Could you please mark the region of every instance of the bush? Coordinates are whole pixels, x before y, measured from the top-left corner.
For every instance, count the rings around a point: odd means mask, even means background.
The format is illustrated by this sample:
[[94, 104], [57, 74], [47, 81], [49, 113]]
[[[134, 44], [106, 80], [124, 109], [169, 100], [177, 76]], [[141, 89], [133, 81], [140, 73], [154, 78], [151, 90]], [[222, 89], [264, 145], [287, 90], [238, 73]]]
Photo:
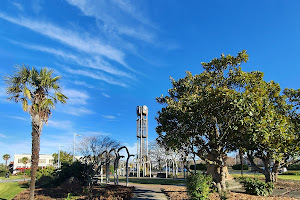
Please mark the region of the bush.
[[82, 185], [87, 181], [85, 165], [77, 161], [69, 165], [70, 164], [66, 164], [60, 169], [62, 170], [57, 171], [55, 179], [55, 183], [56, 185], [60, 185], [62, 183], [67, 179], [71, 177], [77, 178], [80, 182]]
[[27, 175], [31, 175], [31, 169], [25, 169], [25, 174]]
[[193, 173], [188, 177], [187, 182], [187, 189], [188, 193], [192, 200], [204, 200], [208, 199], [209, 195], [211, 191], [212, 183], [212, 176], [198, 173], [195, 174]]
[[[206, 164], [199, 163], [201, 164], [196, 164], [196, 170], [207, 170], [207, 168]], [[190, 169], [193, 170], [195, 169], [195, 165], [190, 165]]]
[[5, 165], [4, 164], [0, 164], [0, 177], [5, 177], [6, 173], [9, 172], [9, 171]]
[[[232, 168], [234, 170], [241, 170], [241, 164], [235, 164], [237, 165], [233, 165]], [[243, 170], [248, 170], [249, 168], [249, 166], [244, 164], [243, 165]]]
[[50, 166], [48, 167], [47, 167], [43, 169], [38, 169], [36, 176], [36, 181], [37, 179], [36, 184], [39, 186], [46, 186], [51, 185], [55, 178], [56, 169], [54, 167]]
[[274, 184], [272, 183], [266, 183], [257, 179], [258, 178], [240, 177], [239, 179], [243, 184], [245, 188], [247, 194], [250, 194], [260, 196], [265, 196], [271, 194], [274, 188]]
[[300, 164], [292, 164], [294, 165], [290, 165], [286, 168], [289, 170], [300, 170]]

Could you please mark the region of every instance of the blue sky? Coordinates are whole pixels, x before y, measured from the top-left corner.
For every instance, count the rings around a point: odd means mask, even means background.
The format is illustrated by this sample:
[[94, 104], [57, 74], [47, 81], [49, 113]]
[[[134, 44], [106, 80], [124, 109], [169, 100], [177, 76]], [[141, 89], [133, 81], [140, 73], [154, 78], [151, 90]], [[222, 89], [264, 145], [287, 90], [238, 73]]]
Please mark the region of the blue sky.
[[[139, 105], [147, 105], [149, 109], [149, 140], [154, 140], [157, 136], [155, 132], [156, 122], [154, 118], [161, 107], [154, 98], [166, 93], [171, 86], [170, 76], [176, 79], [184, 77], [186, 71], [190, 71], [194, 74], [202, 72], [201, 62], [207, 62], [223, 53], [235, 55], [243, 49], [248, 51], [250, 59], [243, 69], [248, 71], [259, 70], [264, 72], [266, 81], [273, 80], [280, 83], [281, 87], [300, 88], [299, 80], [300, 26], [300, 1], [228, 1], [214, 0], [210, 1], [136, 0], [132, 1], [122, 0], [97, 1], [91, 0], [53, 0], [49, 1], [35, 0], [1, 0], [0, 5], [0, 72], [2, 77], [13, 72], [13, 66], [24, 64], [38, 68], [45, 67], [53, 69], [56, 75], [62, 75], [61, 85], [65, 94], [70, 98], [67, 105], [58, 105], [54, 111], [48, 125], [44, 127], [41, 139], [41, 154], [51, 154], [58, 151], [58, 145], [64, 145], [63, 150], [71, 151], [74, 131], [83, 136], [100, 135], [108, 135], [128, 146], [133, 154], [136, 147], [136, 119], [135, 108]], [[31, 127], [29, 114], [22, 111], [21, 105], [6, 100], [4, 81], [0, 83], [0, 155], [8, 153], [13, 157], [14, 153], [31, 153]]]

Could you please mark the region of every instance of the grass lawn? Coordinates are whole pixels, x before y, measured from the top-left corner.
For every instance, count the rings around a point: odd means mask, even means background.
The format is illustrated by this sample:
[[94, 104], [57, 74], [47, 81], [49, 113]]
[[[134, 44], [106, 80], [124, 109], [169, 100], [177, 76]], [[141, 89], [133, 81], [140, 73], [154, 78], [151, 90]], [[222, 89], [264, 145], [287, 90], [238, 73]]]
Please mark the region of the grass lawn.
[[[129, 177], [129, 183], [147, 184], [151, 184], [166, 185], [170, 185], [185, 184], [185, 180], [181, 179], [172, 179], [154, 178], [143, 178]], [[118, 179], [121, 182], [125, 182], [126, 180], [127, 179], [122, 177]]]
[[[280, 175], [279, 173], [278, 178], [278, 179], [285, 180], [300, 181], [300, 176], [294, 175]], [[246, 174], [248, 175], [244, 175], [244, 177], [249, 177], [253, 178], [255, 177], [259, 179], [264, 179], [265, 177], [264, 175], [260, 174]], [[230, 174], [235, 178], [241, 177], [241, 175], [239, 174]]]
[[28, 186], [21, 185], [20, 186], [18, 182], [11, 182], [7, 183], [0, 183], [0, 199], [10, 200], [11, 199], [17, 194], [26, 189], [27, 187]]

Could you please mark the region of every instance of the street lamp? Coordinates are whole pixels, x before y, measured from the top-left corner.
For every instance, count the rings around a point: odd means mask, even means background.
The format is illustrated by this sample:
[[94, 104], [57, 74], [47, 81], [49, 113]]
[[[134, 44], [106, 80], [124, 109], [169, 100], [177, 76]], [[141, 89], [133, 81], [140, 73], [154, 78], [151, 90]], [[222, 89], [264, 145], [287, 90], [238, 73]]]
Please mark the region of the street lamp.
[[75, 137], [77, 136], [81, 136], [81, 135], [74, 133], [74, 137], [73, 150], [73, 163], [75, 160]]
[[60, 168], [60, 147], [63, 147], [63, 145], [59, 145], [58, 159], [58, 168]]

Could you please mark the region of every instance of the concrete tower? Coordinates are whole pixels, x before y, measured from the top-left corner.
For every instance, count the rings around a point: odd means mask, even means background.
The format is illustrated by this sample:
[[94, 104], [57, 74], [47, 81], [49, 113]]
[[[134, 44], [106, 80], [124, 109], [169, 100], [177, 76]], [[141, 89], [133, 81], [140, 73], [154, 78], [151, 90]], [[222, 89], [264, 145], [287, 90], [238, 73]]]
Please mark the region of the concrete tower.
[[[137, 114], [137, 161], [139, 166], [142, 166], [148, 158], [148, 107], [145, 105], [141, 106], [137, 106], [136, 112]], [[139, 177], [139, 172], [138, 175]]]

